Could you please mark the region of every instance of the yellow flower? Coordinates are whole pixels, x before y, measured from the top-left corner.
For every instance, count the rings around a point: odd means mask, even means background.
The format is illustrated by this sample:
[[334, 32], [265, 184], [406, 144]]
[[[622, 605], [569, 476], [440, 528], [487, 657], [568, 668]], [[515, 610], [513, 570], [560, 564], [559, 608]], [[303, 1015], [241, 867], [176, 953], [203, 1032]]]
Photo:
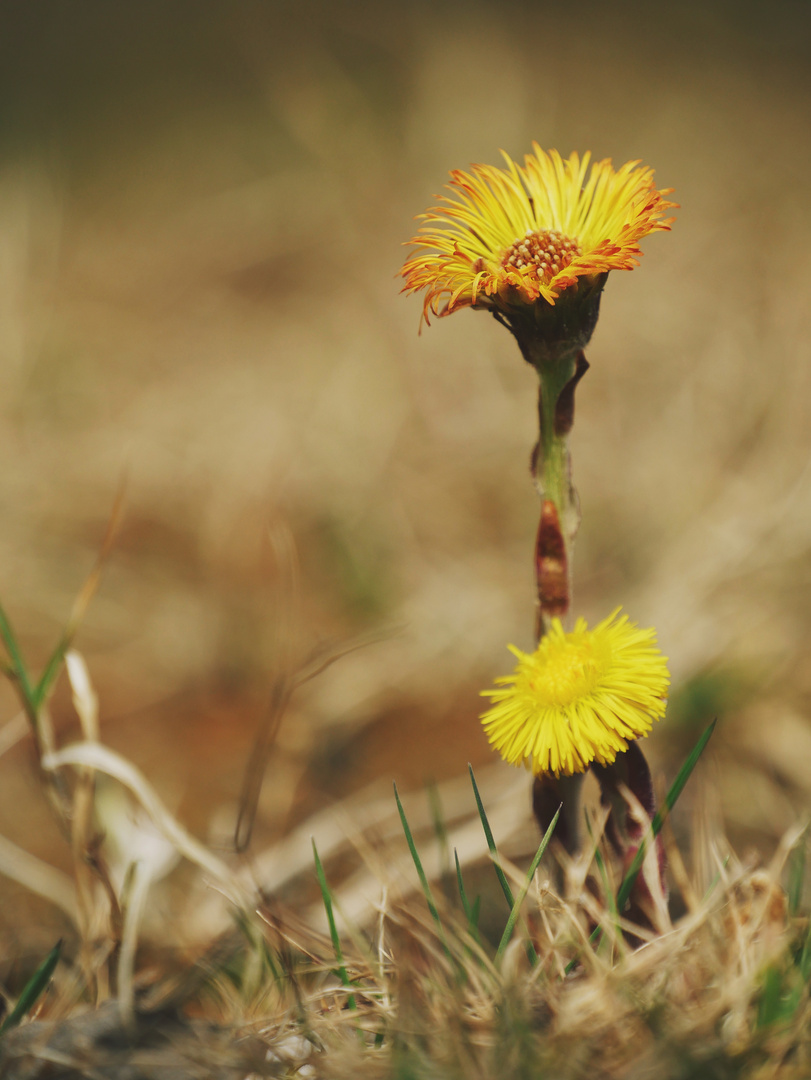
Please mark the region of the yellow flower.
[[673, 189], [656, 190], [652, 171], [633, 160], [615, 171], [609, 158], [593, 164], [589, 172], [590, 154], [573, 153], [566, 161], [553, 149], [547, 154], [534, 142], [533, 153], [526, 156], [523, 168], [503, 153], [507, 168], [474, 164], [471, 173], [455, 170], [447, 187], [454, 197], [439, 196], [444, 204], [418, 216], [426, 223], [409, 243], [422, 249], [408, 259], [401, 272], [409, 293], [426, 290], [423, 314], [446, 315], [464, 306], [494, 309], [542, 300], [552, 305], [566, 289], [575, 289], [581, 277], [594, 279], [614, 269], [630, 270], [638, 264], [639, 240], [651, 232], [669, 229], [673, 219], [663, 217], [667, 209], [678, 205], [663, 198]]
[[556, 618], [534, 653], [529, 654], [509, 645], [519, 662], [513, 674], [495, 680], [506, 688], [482, 691], [494, 704], [481, 718], [490, 743], [510, 764], [527, 764], [534, 773], [570, 774], [584, 771], [593, 760], [605, 765], [614, 761], [618, 752], [627, 750], [628, 742], [651, 731], [652, 719], [664, 716], [669, 677], [666, 660], [657, 647], [655, 630], [639, 628], [617, 610], [589, 631], [585, 621], [579, 618], [572, 632], [566, 633]]

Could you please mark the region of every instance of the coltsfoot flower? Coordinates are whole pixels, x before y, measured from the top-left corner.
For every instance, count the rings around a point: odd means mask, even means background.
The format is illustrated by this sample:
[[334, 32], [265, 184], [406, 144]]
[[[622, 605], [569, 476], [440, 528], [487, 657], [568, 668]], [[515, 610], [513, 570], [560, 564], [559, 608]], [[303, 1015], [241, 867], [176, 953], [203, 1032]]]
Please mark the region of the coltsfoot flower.
[[655, 630], [639, 628], [617, 609], [590, 631], [581, 617], [572, 632], [566, 634], [559, 619], [555, 618], [533, 654], [508, 646], [519, 662], [513, 674], [495, 680], [504, 687], [481, 692], [494, 703], [480, 718], [490, 742], [509, 764], [526, 764], [536, 774], [569, 775], [585, 771], [592, 761], [607, 765], [635, 739], [650, 732], [652, 720], [662, 718], [670, 678], [666, 659], [657, 646]]
[[466, 305], [506, 313], [517, 305], [534, 303], [540, 299], [552, 306], [565, 291], [576, 290], [583, 278], [595, 283], [612, 270], [629, 270], [638, 264], [639, 240], [653, 231], [669, 229], [673, 219], [664, 217], [666, 210], [677, 205], [664, 199], [672, 189], [656, 190], [652, 171], [633, 160], [615, 171], [609, 158], [590, 165], [590, 153], [562, 158], [555, 149], [546, 154], [536, 142], [521, 167], [504, 154], [506, 168], [475, 164], [469, 173], [453, 170], [448, 188], [452, 196], [439, 196], [443, 203], [419, 216], [425, 223], [410, 243], [421, 249], [407, 260], [401, 272], [408, 293], [425, 290], [424, 314], [446, 315]]

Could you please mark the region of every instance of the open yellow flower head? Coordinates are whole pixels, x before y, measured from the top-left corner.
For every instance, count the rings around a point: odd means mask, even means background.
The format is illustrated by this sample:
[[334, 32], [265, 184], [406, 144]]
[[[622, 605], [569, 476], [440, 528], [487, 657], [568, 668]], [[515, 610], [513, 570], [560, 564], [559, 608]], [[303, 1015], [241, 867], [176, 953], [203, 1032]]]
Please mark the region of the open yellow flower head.
[[654, 718], [662, 718], [670, 678], [666, 659], [657, 647], [655, 630], [639, 628], [617, 610], [589, 631], [585, 621], [579, 618], [572, 633], [565, 633], [559, 619], [555, 619], [533, 654], [508, 646], [519, 662], [513, 674], [495, 680], [504, 687], [481, 692], [494, 703], [480, 719], [491, 744], [509, 764], [526, 764], [535, 773], [571, 774], [583, 772], [593, 760], [605, 765], [614, 761], [618, 752], [627, 750], [629, 741], [649, 733]]
[[496, 310], [543, 300], [552, 305], [565, 290], [575, 290], [582, 278], [594, 279], [614, 269], [630, 270], [638, 264], [639, 240], [651, 232], [669, 229], [673, 219], [664, 217], [667, 210], [677, 205], [664, 199], [671, 189], [656, 190], [652, 171], [633, 160], [615, 171], [609, 158], [590, 165], [590, 153], [562, 158], [556, 150], [546, 153], [535, 143], [522, 168], [503, 153], [507, 168], [475, 164], [469, 173], [454, 170], [447, 186], [452, 196], [438, 196], [443, 203], [418, 217], [425, 223], [410, 242], [420, 250], [407, 260], [401, 272], [408, 293], [425, 290], [424, 314], [446, 315], [465, 305]]

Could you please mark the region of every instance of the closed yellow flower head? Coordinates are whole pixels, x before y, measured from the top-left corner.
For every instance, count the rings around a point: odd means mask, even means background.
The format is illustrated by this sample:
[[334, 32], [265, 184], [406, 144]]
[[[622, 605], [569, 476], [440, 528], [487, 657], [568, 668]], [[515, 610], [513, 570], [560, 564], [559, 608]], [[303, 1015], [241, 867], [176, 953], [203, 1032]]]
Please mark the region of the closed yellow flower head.
[[509, 645], [519, 662], [513, 674], [495, 680], [504, 687], [481, 692], [494, 703], [480, 718], [490, 743], [509, 764], [526, 764], [535, 773], [571, 774], [583, 772], [593, 760], [606, 765], [628, 748], [628, 742], [649, 733], [653, 720], [663, 717], [670, 678], [666, 659], [657, 647], [654, 629], [640, 629], [617, 610], [589, 631], [585, 621], [579, 618], [572, 633], [565, 633], [559, 619], [554, 619], [535, 652], [529, 654]]
[[408, 293], [425, 290], [424, 314], [446, 315], [464, 306], [491, 308], [543, 300], [552, 306], [564, 290], [576, 288], [581, 277], [595, 277], [616, 269], [629, 270], [638, 264], [639, 240], [651, 232], [669, 229], [673, 219], [664, 217], [666, 210], [677, 205], [664, 199], [671, 189], [656, 190], [652, 171], [633, 160], [615, 171], [609, 158], [590, 165], [590, 153], [562, 158], [555, 149], [547, 154], [535, 143], [522, 168], [504, 154], [506, 168], [474, 164], [470, 173], [455, 170], [447, 187], [452, 196], [439, 196], [443, 203], [419, 216], [424, 224], [410, 243], [421, 249], [407, 260], [401, 272]]

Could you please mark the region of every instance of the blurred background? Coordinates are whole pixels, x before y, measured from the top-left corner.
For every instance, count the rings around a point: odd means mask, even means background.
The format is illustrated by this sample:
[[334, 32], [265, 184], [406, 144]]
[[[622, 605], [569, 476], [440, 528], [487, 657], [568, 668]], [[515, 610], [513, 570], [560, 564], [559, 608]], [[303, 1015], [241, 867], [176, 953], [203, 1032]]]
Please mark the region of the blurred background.
[[[278, 676], [294, 674], [311, 657], [363, 644], [297, 691], [279, 728], [258, 807], [256, 848], [350, 795], [388, 798], [392, 779], [405, 791], [494, 764], [478, 723], [479, 690], [512, 667], [504, 644], [532, 645], [532, 546], [538, 510], [527, 467], [535, 432], [535, 380], [509, 336], [483, 313], [462, 312], [417, 335], [422, 301], [398, 295], [404, 242], [451, 170], [542, 147], [647, 163], [682, 206], [673, 232], [648, 238], [640, 269], [611, 275], [578, 400], [572, 450], [584, 517], [577, 548], [576, 611], [593, 622], [621, 603], [635, 621], [656, 627], [675, 680], [669, 716], [646, 743], [657, 773], [669, 780], [709, 718], [722, 717], [700, 784], [739, 847], [771, 852], [775, 837], [806, 811], [811, 793], [811, 338], [809, 14], [805, 3], [685, 3], [666, 10], [645, 4], [270, 2], [5, 3], [0, 16], [0, 597], [34, 670], [43, 666], [97, 553], [119, 484], [127, 478], [124, 523], [77, 641], [99, 692], [103, 741], [130, 756], [195, 833], [227, 850], [247, 762]], [[0, 756], [0, 834], [58, 866], [70, 861], [42, 797], [31, 742], [19, 740]], [[43, 912], [21, 888], [0, 880], [0, 934], [11, 939]], [[60, 740], [79, 733], [63, 683], [52, 705]], [[0, 721], [13, 721], [17, 699], [0, 687]]]

